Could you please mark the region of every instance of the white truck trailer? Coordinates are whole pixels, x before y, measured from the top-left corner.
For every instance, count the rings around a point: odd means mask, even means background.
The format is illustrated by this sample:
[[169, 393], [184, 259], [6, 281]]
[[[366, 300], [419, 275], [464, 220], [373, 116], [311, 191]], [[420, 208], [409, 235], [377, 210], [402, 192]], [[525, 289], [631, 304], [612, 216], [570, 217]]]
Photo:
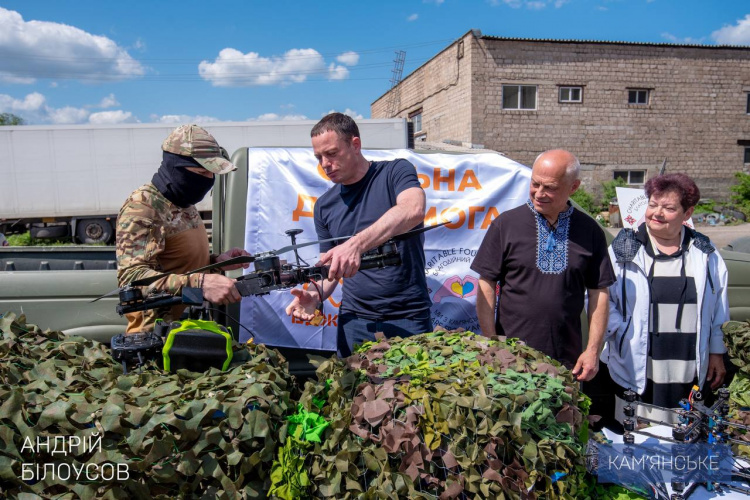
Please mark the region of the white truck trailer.
[[[0, 233], [16, 233], [30, 231], [32, 238], [58, 238], [72, 236], [77, 243], [111, 243], [114, 238], [114, 223], [121, 205], [131, 192], [151, 179], [161, 162], [161, 143], [178, 124], [127, 124], [121, 125], [31, 126], [0, 126]], [[242, 146], [269, 147], [310, 147], [310, 129], [316, 121], [236, 122], [211, 122], [202, 124], [230, 154]], [[369, 148], [407, 147], [409, 141], [407, 122], [402, 119], [358, 120], [364, 144]], [[209, 196], [197, 206], [207, 221], [211, 220], [211, 200]]]

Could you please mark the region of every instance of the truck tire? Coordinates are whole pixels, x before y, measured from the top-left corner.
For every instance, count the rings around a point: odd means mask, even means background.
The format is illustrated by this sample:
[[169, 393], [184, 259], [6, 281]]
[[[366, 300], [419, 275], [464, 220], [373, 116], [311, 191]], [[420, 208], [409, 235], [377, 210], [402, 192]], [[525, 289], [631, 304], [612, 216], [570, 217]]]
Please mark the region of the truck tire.
[[65, 223], [60, 225], [47, 225], [39, 226], [33, 225], [30, 229], [30, 235], [32, 239], [61, 239], [70, 236], [69, 231], [69, 226]]
[[113, 228], [109, 221], [100, 218], [98, 219], [85, 219], [79, 220], [76, 226], [76, 236], [79, 241], [84, 244], [109, 243], [113, 233]]

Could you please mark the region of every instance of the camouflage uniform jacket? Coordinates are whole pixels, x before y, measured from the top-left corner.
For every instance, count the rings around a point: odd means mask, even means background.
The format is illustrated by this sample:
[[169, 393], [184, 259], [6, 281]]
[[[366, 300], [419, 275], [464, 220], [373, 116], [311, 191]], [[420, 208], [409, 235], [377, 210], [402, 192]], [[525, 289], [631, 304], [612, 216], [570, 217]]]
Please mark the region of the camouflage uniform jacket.
[[[151, 292], [164, 291], [174, 295], [180, 294], [184, 286], [201, 287], [203, 275], [181, 276], [186, 272], [209, 264], [211, 260], [206, 230], [198, 210], [193, 206], [182, 209], [164, 197], [153, 184], [149, 183], [135, 190], [123, 205], [117, 218], [116, 247], [119, 286], [123, 286], [136, 280], [163, 273], [173, 273], [142, 289], [145, 297]], [[160, 318], [169, 321], [179, 318], [185, 306], [168, 307], [128, 314], [128, 333], [153, 330], [155, 319]]]

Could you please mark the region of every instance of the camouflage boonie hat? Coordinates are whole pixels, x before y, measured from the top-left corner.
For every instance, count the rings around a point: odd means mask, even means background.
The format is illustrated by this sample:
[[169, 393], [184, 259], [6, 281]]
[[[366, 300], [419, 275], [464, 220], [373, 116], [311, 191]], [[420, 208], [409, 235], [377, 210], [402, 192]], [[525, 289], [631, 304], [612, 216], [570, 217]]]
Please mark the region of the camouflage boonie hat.
[[176, 154], [192, 157], [205, 168], [215, 174], [225, 174], [238, 168], [231, 162], [225, 149], [219, 146], [214, 137], [203, 128], [194, 124], [189, 125], [183, 125], [174, 130], [165, 140], [162, 145], [162, 150]]

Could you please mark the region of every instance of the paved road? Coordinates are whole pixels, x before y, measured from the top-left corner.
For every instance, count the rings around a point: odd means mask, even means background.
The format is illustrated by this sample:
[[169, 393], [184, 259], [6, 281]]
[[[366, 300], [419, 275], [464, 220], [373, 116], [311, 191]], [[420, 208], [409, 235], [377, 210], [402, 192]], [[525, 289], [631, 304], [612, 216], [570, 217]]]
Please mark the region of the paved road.
[[[750, 237], [750, 223], [744, 223], [744, 224], [733, 226], [714, 226], [702, 225], [696, 228], [700, 232], [708, 236], [717, 247], [721, 248], [727, 245], [737, 238], [744, 237]], [[616, 235], [621, 229], [609, 228], [605, 229], [614, 235]]]

